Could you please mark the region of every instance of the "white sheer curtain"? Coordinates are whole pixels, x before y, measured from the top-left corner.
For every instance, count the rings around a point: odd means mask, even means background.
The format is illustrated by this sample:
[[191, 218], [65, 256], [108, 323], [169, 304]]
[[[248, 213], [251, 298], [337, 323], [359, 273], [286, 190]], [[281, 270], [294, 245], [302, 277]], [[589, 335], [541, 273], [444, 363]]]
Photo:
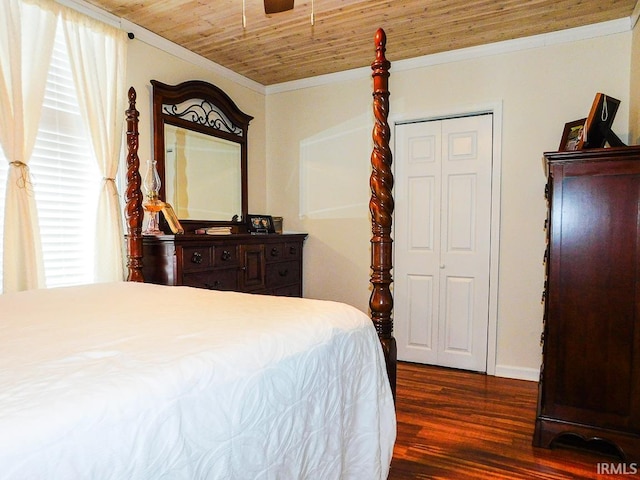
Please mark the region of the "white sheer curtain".
[[68, 8], [62, 8], [62, 15], [66, 38], [81, 111], [90, 133], [99, 168], [103, 177], [96, 218], [95, 282], [123, 280], [123, 238], [120, 203], [115, 181], [118, 167], [126, 103], [125, 78], [127, 37], [125, 32], [92, 19]]
[[0, 30], [0, 143], [10, 166], [7, 181], [4, 225], [3, 274], [3, 289], [4, 293], [44, 287], [44, 274], [35, 203], [28, 166], [38, 130], [48, 68], [49, 67], [59, 5], [49, 0], [1, 0], [0, 5], [0, 23], [4, 28]]

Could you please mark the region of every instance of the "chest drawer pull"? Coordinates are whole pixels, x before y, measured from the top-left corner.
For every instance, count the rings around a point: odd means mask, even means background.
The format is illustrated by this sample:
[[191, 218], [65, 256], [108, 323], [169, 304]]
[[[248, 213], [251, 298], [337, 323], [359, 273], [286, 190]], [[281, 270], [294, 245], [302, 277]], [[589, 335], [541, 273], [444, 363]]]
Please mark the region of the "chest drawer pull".
[[279, 270], [278, 272], [281, 277], [286, 277], [288, 275], [289, 271], [288, 269], [283, 269], [285, 270]]
[[214, 284], [206, 283], [205, 282], [204, 286], [209, 289], [218, 289], [222, 286], [222, 282], [218, 280], [216, 280], [212, 283]]
[[297, 247], [295, 246], [290, 246], [289, 252], [292, 256], [293, 255], [297, 254]]
[[273, 257], [278, 257], [279, 255], [279, 249], [277, 247], [273, 247], [270, 252], [270, 255]]
[[224, 250], [221, 255], [221, 260], [223, 261], [227, 261], [231, 258], [231, 254], [228, 250]]
[[195, 252], [193, 254], [192, 253], [191, 262], [197, 264], [201, 264], [203, 260], [203, 257], [201, 253], [199, 252]]

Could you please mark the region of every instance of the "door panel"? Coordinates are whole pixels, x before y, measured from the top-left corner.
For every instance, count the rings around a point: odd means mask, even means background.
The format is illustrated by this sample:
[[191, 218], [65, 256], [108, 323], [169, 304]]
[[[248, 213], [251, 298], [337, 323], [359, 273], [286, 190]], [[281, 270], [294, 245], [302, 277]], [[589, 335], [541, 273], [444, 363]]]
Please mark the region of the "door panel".
[[[409, 228], [409, 246], [410, 250], [421, 249], [433, 252], [434, 248], [434, 204], [435, 178], [432, 176], [423, 176], [408, 179], [409, 217], [408, 230]], [[419, 205], [421, 208], [410, 208], [415, 205]], [[425, 217], [425, 211], [429, 213]]]
[[408, 313], [409, 332], [408, 333], [408, 344], [413, 347], [425, 349], [429, 350], [434, 349], [430, 333], [433, 328], [433, 317], [431, 313], [433, 310], [433, 299], [432, 295], [434, 278], [432, 276], [410, 275], [407, 278], [410, 301], [408, 305], [410, 309]]
[[456, 277], [448, 277], [445, 284], [444, 294], [446, 307], [444, 314], [444, 335], [441, 335], [442, 342], [441, 349], [442, 352], [468, 356], [471, 353], [473, 340], [472, 336], [473, 314], [474, 307], [473, 302], [473, 296], [474, 279], [470, 278]]
[[241, 252], [243, 262], [241, 280], [241, 290], [257, 290], [266, 288], [265, 259], [265, 248], [263, 244], [257, 245], [241, 245]]
[[403, 142], [396, 142], [397, 154], [403, 158], [402, 164], [396, 163], [396, 176], [400, 173], [404, 179], [402, 189], [395, 188], [395, 245], [402, 252], [403, 260], [402, 274], [394, 265], [394, 319], [402, 318], [402, 325], [398, 328], [397, 320], [395, 334], [398, 345], [402, 345], [403, 359], [416, 362], [435, 363], [437, 359], [439, 300], [440, 201], [441, 197], [440, 170], [441, 142], [441, 129], [439, 125], [430, 123], [416, 123], [402, 126]]
[[447, 223], [448, 227], [447, 238], [447, 251], [466, 252], [470, 252], [474, 250], [475, 233], [475, 222], [476, 214], [474, 201], [477, 195], [476, 190], [476, 175], [453, 175], [449, 177], [448, 193], [449, 197], [447, 203], [449, 207], [447, 213]]

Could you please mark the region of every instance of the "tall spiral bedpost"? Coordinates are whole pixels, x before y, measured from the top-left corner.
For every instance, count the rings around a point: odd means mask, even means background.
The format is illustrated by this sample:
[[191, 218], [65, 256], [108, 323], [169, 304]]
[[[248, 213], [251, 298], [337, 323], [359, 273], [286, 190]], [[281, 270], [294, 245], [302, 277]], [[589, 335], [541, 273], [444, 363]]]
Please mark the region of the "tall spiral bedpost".
[[139, 113], [136, 108], [136, 92], [132, 86], [128, 92], [129, 107], [126, 111], [126, 125], [127, 155], [126, 162], [127, 168], [125, 202], [126, 200], [125, 215], [127, 230], [127, 281], [143, 282], [142, 267], [142, 227], [143, 215], [141, 185], [141, 177], [139, 173], [139, 166], [138, 147], [139, 143], [138, 122]]
[[372, 195], [369, 203], [372, 220], [371, 259], [371, 276], [372, 292], [369, 303], [372, 319], [383, 347], [387, 371], [392, 391], [395, 399], [396, 383], [397, 353], [396, 342], [393, 336], [393, 298], [390, 287], [392, 280], [392, 241], [391, 234], [394, 203], [392, 192], [393, 187], [392, 154], [389, 146], [390, 130], [387, 120], [389, 111], [389, 98], [388, 83], [390, 64], [385, 58], [386, 44], [386, 35], [383, 29], [378, 29], [375, 35], [376, 58], [372, 64], [373, 90], [373, 110], [375, 121], [372, 136], [374, 145], [371, 157], [372, 172], [370, 178], [370, 184]]

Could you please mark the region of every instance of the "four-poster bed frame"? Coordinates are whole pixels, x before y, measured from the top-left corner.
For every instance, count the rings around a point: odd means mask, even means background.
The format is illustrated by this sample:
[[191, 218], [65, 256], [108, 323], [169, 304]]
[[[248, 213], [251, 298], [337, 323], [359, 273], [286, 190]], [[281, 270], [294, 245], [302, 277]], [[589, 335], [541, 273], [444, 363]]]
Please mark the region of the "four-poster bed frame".
[[302, 475], [308, 478], [385, 479], [388, 474], [397, 430], [392, 386], [395, 382], [395, 345], [392, 334], [391, 251], [392, 179], [390, 165], [387, 83], [389, 64], [384, 57], [384, 31], [376, 34], [376, 60], [373, 65], [375, 116], [371, 208], [373, 232], [371, 316], [340, 302], [163, 285], [142, 281], [142, 199], [138, 152], [138, 115], [135, 89], [129, 89], [127, 113], [127, 173], [126, 204], [128, 280], [0, 294], [0, 392], [0, 477], [8, 479], [109, 478], [292, 478]]
[[[375, 121], [372, 134], [373, 148], [371, 159], [372, 172], [370, 178], [371, 195], [370, 208], [372, 227], [371, 250], [371, 277], [372, 291], [369, 304], [371, 317], [382, 345], [391, 388], [395, 396], [397, 350], [393, 332], [393, 299], [390, 287], [392, 280], [392, 240], [391, 235], [394, 204], [393, 196], [392, 153], [389, 145], [390, 137], [390, 128], [388, 124], [389, 102], [389, 92], [388, 85], [390, 62], [385, 58], [386, 46], [386, 35], [383, 29], [378, 29], [375, 35], [375, 59], [371, 65], [373, 82], [373, 110]], [[127, 231], [127, 281], [144, 282], [142, 272], [142, 229], [143, 213], [138, 151], [139, 140], [138, 123], [139, 113], [136, 108], [136, 92], [132, 86], [128, 91], [129, 107], [126, 112], [127, 134], [127, 184], [125, 198], [126, 203], [125, 212]]]
[[386, 36], [384, 30], [378, 29], [375, 36], [376, 57], [371, 67], [373, 71], [373, 110], [375, 121], [372, 135], [374, 145], [371, 157], [372, 172], [370, 178], [371, 194], [370, 207], [372, 227], [371, 252], [371, 282], [373, 289], [369, 303], [371, 316], [383, 348], [388, 375], [394, 397], [396, 389], [396, 367], [397, 353], [396, 342], [393, 336], [393, 298], [390, 288], [392, 281], [392, 241], [391, 234], [394, 205], [393, 194], [392, 153], [389, 145], [390, 137], [390, 128], [388, 124], [389, 102], [388, 82], [390, 63], [385, 57], [386, 45]]

